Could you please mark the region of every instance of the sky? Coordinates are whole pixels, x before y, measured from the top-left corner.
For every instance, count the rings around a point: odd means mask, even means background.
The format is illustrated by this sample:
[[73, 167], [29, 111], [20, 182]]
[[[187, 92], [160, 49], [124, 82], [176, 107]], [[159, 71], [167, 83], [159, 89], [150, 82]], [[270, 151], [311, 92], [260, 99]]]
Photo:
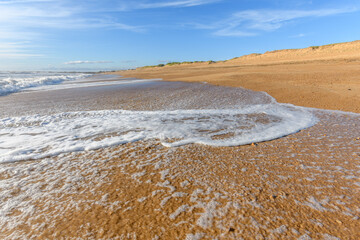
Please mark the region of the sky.
[[229, 59], [252, 53], [262, 53], [277, 49], [300, 48], [356, 40], [360, 40], [360, 2], [355, 0], [224, 0], [57, 0], [0, 0], [0, 71], [44, 70], [49, 71], [89, 71], [126, 69], [147, 65], [154, 65], [174, 61], [215, 61]]

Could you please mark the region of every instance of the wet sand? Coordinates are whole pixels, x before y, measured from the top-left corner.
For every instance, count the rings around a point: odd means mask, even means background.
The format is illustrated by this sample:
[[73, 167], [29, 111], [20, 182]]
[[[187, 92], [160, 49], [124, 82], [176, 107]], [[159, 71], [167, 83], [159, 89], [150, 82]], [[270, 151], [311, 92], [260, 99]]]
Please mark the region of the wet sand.
[[[192, 84], [181, 82], [151, 81], [149, 82], [133, 82], [135, 83], [126, 84], [73, 88], [48, 91], [31, 91], [18, 93], [0, 97], [0, 117], [19, 116], [39, 114], [54, 114], [63, 112], [80, 111], [105, 110], [121, 109], [126, 110], [162, 110], [191, 109], [201, 109], [233, 108], [236, 106], [248, 104], [265, 103], [271, 101], [270, 98], [261, 93], [255, 92], [250, 90], [227, 87], [217, 88], [210, 85], [196, 83]], [[133, 78], [122, 78], [118, 77], [117, 80], [126, 82]], [[218, 96], [215, 100], [211, 94], [212, 90], [216, 92]], [[202, 101], [198, 101], [199, 96], [201, 96]], [[187, 99], [183, 99], [185, 94]], [[110, 80], [110, 83], [116, 80]]]
[[215, 85], [224, 86], [241, 87], [257, 91], [265, 91], [281, 103], [291, 103], [298, 106], [354, 112], [360, 113], [360, 41], [344, 43], [301, 49], [278, 50], [261, 54], [253, 54], [215, 63], [195, 63], [161, 67], [141, 68], [116, 73], [126, 77], [151, 78], [162, 78], [168, 81], [205, 82]]
[[[276, 140], [236, 147], [212, 147], [196, 144], [192, 144], [174, 148], [166, 148], [156, 140], [142, 141], [91, 151], [62, 154], [52, 158], [0, 165], [0, 190], [1, 194], [0, 229], [0, 239], [26, 238], [43, 239], [75, 238], [86, 239], [283, 239], [360, 239], [360, 197], [360, 115], [313, 110], [320, 122], [312, 127]], [[14, 94], [0, 98], [1, 105], [7, 116], [38, 113], [49, 114], [65, 111], [116, 109], [150, 110], [159, 109], [225, 108], [247, 99], [248, 94], [257, 96], [263, 101], [267, 101], [262, 94], [246, 90], [239, 92], [236, 88], [216, 87], [204, 84], [154, 82], [135, 85], [88, 88]], [[215, 94], [226, 94], [227, 98], [214, 98]]]

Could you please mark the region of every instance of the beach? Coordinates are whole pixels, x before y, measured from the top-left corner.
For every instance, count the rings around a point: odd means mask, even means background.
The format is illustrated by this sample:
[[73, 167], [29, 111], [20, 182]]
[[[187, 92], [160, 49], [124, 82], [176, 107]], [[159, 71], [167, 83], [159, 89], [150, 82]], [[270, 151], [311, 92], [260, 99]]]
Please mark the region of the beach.
[[360, 43], [354, 42], [331, 50], [311, 49], [319, 53], [308, 57], [304, 52], [297, 57], [272, 53], [271, 57], [250, 56], [225, 62], [184, 64], [124, 71], [94, 76], [49, 87], [0, 96], [2, 138], [0, 172], [0, 238], [6, 239], [256, 239], [360, 239], [360, 114], [359, 59], [356, 50]]
[[248, 88], [255, 91], [264, 91], [274, 97], [278, 102], [296, 104], [294, 105], [316, 108], [346, 111], [360, 113], [360, 88], [359, 81], [360, 41], [336, 44], [300, 49], [279, 50], [258, 54], [253, 54], [229, 60], [212, 63], [208, 62], [176, 65], [162, 67], [144, 68], [139, 68], [135, 70], [121, 71], [117, 74], [128, 77], [151, 78], [162, 78], [169, 81], [206, 82], [216, 85]]

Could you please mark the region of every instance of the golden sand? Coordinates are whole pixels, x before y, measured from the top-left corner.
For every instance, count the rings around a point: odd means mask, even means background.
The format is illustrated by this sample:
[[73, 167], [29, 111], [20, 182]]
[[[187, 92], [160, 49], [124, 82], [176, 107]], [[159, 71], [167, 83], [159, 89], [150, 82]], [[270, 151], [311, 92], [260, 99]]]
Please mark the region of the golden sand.
[[121, 71], [116, 73], [126, 77], [151, 78], [162, 78], [169, 81], [207, 82], [216, 85], [239, 87], [260, 91], [265, 91], [275, 98], [278, 102], [291, 103], [300, 106], [355, 112], [360, 113], [360, 41], [299, 49], [274, 51], [263, 54], [253, 54], [222, 62], [212, 63], [199, 63], [149, 68], [139, 68], [135, 70]]
[[[36, 206], [34, 212], [27, 217], [25, 222], [21, 219], [21, 226], [11, 229], [3, 228], [0, 235], [3, 238], [21, 233], [23, 237], [40, 239], [51, 238], [112, 239], [268, 239], [360, 239], [359, 199], [360, 141], [356, 140], [359, 117], [350, 121], [348, 115], [321, 114], [321, 124], [293, 135], [276, 140], [257, 144], [235, 147], [210, 147], [199, 145], [190, 145], [177, 148], [165, 148], [156, 141], [140, 142], [82, 153], [70, 154], [55, 159], [48, 167], [44, 167], [44, 173], [32, 179], [33, 183], [22, 183], [30, 188], [37, 182], [48, 194], [29, 201]], [[36, 171], [40, 164], [33, 163], [32, 171]], [[13, 209], [13, 215], [21, 214], [18, 209]], [[50, 177], [51, 173], [57, 175], [56, 181]], [[14, 190], [14, 198], [20, 193]]]
[[[0, 184], [1, 200], [10, 203], [0, 216], [8, 221], [0, 226], [0, 238], [5, 239], [235, 239], [360, 239], [360, 134], [360, 115], [315, 111], [320, 123], [312, 127], [276, 140], [236, 147], [212, 147], [194, 144], [173, 148], [166, 148], [156, 140], [143, 141], [91, 151], [65, 154], [52, 158], [1, 165]], [[331, 59], [291, 63], [264, 64], [264, 62], [243, 66], [238, 58], [224, 63], [188, 65], [121, 72], [121, 75], [151, 78], [162, 77], [167, 80], [202, 81], [220, 85], [245, 87], [268, 92], [280, 101], [307, 106], [359, 112], [359, 62], [340, 59]], [[169, 94], [165, 82], [161, 89], [156, 85], [151, 91], [145, 90], [140, 97], [134, 89], [127, 89], [128, 95], [113, 87], [102, 91], [78, 92], [64, 91], [60, 94], [44, 93], [8, 96], [2, 99], [2, 103], [23, 102], [8, 113], [19, 115], [26, 108], [25, 113], [31, 114], [46, 106], [56, 111], [109, 109], [113, 108], [142, 110], [144, 101], [150, 106], [161, 106], [181, 98], [181, 94], [163, 99], [156, 90]], [[46, 101], [51, 94], [64, 104], [60, 106]], [[37, 99], [38, 107], [29, 105], [32, 98]], [[358, 50], [359, 42], [347, 44]], [[319, 59], [329, 55], [318, 53]], [[258, 55], [245, 58], [258, 59]]]

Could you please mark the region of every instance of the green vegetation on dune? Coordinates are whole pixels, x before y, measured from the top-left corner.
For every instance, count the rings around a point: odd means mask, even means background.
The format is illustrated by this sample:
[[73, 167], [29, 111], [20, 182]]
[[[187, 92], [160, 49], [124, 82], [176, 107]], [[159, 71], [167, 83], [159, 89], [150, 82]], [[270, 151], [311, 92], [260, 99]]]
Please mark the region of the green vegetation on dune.
[[192, 61], [176, 62], [171, 62], [164, 64], [153, 65], [141, 67], [144, 68], [153, 68], [157, 67], [172, 66], [185, 64], [202, 63], [206, 63], [211, 64], [216, 63], [216, 61], [210, 60], [208, 61]]
[[178, 65], [183, 64], [180, 62], [170, 62], [165, 65], [169, 66]]

